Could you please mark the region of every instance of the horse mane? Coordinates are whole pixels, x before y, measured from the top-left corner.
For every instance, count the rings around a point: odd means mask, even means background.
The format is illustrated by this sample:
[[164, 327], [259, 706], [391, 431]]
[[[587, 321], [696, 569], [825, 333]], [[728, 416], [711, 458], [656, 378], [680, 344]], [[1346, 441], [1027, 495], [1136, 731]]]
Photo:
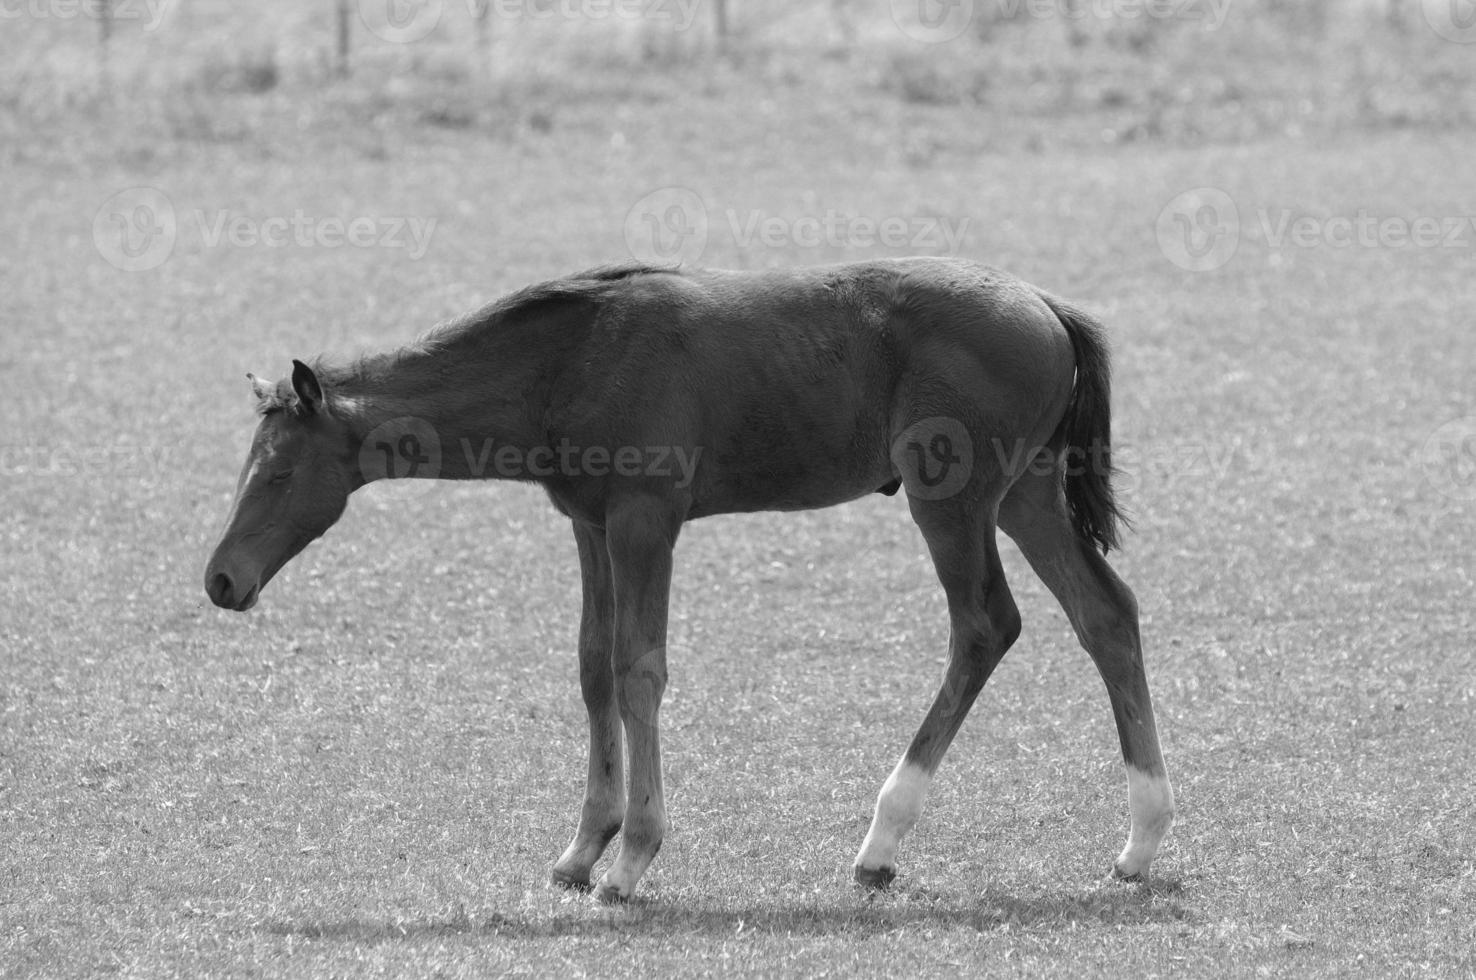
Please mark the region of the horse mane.
[[447, 347], [469, 336], [474, 336], [546, 310], [549, 306], [570, 302], [599, 302], [603, 297], [609, 284], [648, 274], [677, 271], [673, 269], [635, 263], [601, 265], [563, 278], [530, 285], [468, 313], [455, 317], [432, 328], [416, 345], [419, 349]]
[[599, 304], [603, 301], [611, 284], [651, 274], [680, 274], [679, 266], [657, 266], [640, 263], [621, 263], [597, 266], [562, 278], [529, 285], [477, 309], [441, 322], [410, 344], [387, 353], [368, 354], [345, 366], [313, 361], [313, 367], [324, 387], [347, 394], [377, 387], [378, 379], [407, 363], [493, 337], [507, 329], [560, 306], [571, 303]]

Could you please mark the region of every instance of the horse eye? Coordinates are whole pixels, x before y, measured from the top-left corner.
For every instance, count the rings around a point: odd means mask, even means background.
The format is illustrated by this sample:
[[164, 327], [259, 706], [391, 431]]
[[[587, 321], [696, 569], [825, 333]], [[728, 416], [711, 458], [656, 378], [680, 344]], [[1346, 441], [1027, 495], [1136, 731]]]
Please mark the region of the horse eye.
[[273, 474], [268, 481], [272, 484], [279, 484], [288, 480], [293, 474], [293, 470], [289, 469]]

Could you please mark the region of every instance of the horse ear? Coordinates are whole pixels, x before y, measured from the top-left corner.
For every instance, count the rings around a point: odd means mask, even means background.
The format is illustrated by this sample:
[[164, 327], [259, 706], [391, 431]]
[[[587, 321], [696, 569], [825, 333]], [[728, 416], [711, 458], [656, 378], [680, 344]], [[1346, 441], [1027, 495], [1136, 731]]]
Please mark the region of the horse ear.
[[324, 398], [320, 384], [313, 370], [301, 361], [293, 360], [292, 384], [304, 414], [316, 414], [321, 410]]
[[259, 378], [253, 374], [248, 372], [246, 376], [251, 384], [252, 390], [257, 399], [261, 401], [266, 401], [274, 395], [276, 390], [276, 385], [272, 383]]

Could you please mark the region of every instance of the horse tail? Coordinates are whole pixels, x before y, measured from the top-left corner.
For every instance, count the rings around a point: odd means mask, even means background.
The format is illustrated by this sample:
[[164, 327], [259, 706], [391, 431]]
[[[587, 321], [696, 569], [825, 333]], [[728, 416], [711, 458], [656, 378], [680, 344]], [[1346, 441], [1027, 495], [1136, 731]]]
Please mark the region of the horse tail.
[[1090, 315], [1051, 295], [1039, 294], [1065, 328], [1075, 351], [1076, 371], [1072, 397], [1052, 442], [1063, 446], [1065, 465], [1065, 495], [1073, 527], [1080, 538], [1092, 543], [1104, 553], [1119, 545], [1118, 524], [1128, 524], [1112, 490], [1110, 372], [1110, 358], [1104, 326]]

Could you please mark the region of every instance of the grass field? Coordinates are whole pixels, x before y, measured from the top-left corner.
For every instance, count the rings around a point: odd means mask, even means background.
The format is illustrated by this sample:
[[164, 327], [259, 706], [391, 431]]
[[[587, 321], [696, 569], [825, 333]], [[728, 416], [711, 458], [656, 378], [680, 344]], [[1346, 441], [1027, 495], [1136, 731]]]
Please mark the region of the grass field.
[[[1361, 75], [1337, 76], [1335, 47], [1302, 76], [1264, 51], [1221, 86], [1205, 73], [1136, 87], [1127, 55], [1098, 38], [1084, 43], [1074, 94], [1028, 89], [1023, 61], [903, 44], [817, 60], [761, 43], [714, 66], [683, 59], [477, 79], [436, 62], [366, 57], [346, 82], [311, 76], [312, 59], [281, 54], [281, 78], [259, 92], [196, 73], [188, 86], [127, 74], [113, 94], [41, 64], [1, 103], [0, 380], [7, 392], [0, 450], [0, 975], [17, 976], [949, 975], [961, 968], [1038, 976], [1476, 976], [1476, 672], [1473, 660], [1476, 243], [1470, 47], [1412, 34], [1360, 54]], [[211, 608], [200, 584], [254, 422], [245, 371], [276, 375], [298, 357], [390, 346], [508, 289], [660, 245], [718, 267], [796, 265], [950, 248], [938, 229], [959, 231], [958, 249], [1083, 303], [1110, 323], [1116, 350], [1116, 434], [1135, 531], [1115, 563], [1143, 604], [1145, 644], [1181, 816], [1147, 887], [1102, 882], [1127, 828], [1123, 777], [1105, 692], [1059, 611], [1010, 547], [1005, 562], [1026, 626], [946, 760], [891, 894], [865, 897], [848, 880], [877, 789], [932, 698], [948, 640], [943, 598], [903, 502], [878, 496], [826, 512], [713, 519], [689, 525], [678, 552], [664, 736], [672, 833], [632, 906], [607, 909], [545, 883], [578, 813], [586, 731], [575, 678], [578, 578], [572, 536], [536, 489], [517, 485], [376, 484], [241, 617]], [[970, 60], [1000, 66], [982, 96], [945, 69]], [[138, 231], [172, 213], [173, 243]], [[356, 219], [372, 226], [374, 244], [344, 244]], [[866, 231], [889, 221], [907, 233], [889, 245]], [[307, 237], [261, 243], [296, 220]], [[1176, 46], [1160, 63], [1192, 64], [1194, 50]]]

